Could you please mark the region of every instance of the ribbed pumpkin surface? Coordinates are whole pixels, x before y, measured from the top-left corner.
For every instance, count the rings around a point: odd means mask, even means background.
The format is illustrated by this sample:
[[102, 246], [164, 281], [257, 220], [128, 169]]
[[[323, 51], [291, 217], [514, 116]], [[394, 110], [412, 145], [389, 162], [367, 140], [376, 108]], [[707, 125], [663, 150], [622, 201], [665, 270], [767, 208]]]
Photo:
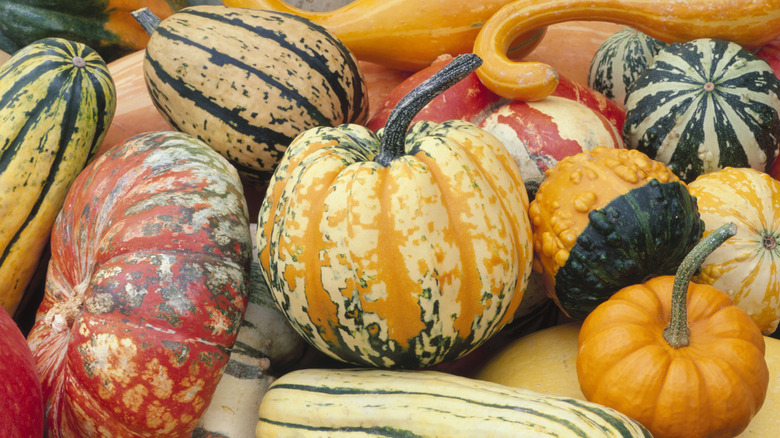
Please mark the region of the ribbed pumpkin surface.
[[53, 229], [51, 245], [52, 255], [47, 274], [46, 291], [28, 340], [37, 365], [47, 406], [47, 428], [49, 437], [189, 437], [209, 402], [226, 365], [245, 311], [251, 247], [246, 205], [236, 170], [204, 143], [182, 133], [160, 132], [138, 136], [98, 157], [76, 179]]
[[64, 200], [70, 185], [99, 146], [112, 119], [116, 104], [114, 85], [105, 64], [98, 54], [85, 45], [62, 39], [44, 39], [26, 47], [0, 67], [0, 219], [0, 305], [12, 314], [18, 306], [48, 241], [51, 228]]
[[616, 102], [622, 107], [625, 102], [627, 90], [641, 73], [651, 64], [654, 57], [666, 44], [632, 28], [625, 28], [615, 33], [605, 40], [595, 53], [590, 63], [587, 82], [590, 87]]
[[423, 122], [414, 125], [406, 138], [406, 154], [385, 167], [373, 160], [379, 151], [379, 139], [365, 127], [354, 125], [309, 130], [294, 141], [272, 179], [258, 219], [258, 250], [275, 300], [296, 329], [317, 348], [344, 361], [383, 367], [419, 367], [452, 360], [472, 350], [510, 321], [528, 282], [531, 260], [530, 225], [526, 212], [528, 200], [516, 166], [497, 138], [467, 122], [452, 121], [439, 124]]
[[734, 43], [710, 39], [701, 39], [681, 44], [673, 44], [660, 51], [653, 62], [635, 82], [626, 99], [626, 120], [623, 132], [626, 147], [637, 149], [666, 164], [685, 182], [690, 182], [701, 174], [726, 167], [750, 167], [763, 171], [770, 169], [780, 149], [780, 83], [767, 63]]
[[330, 126], [350, 122], [362, 123], [367, 116], [366, 86], [357, 61], [342, 43], [324, 29], [303, 18], [291, 14], [207, 5], [187, 8], [162, 21], [147, 45], [144, 69], [147, 84], [154, 103], [173, 127], [201, 139], [223, 155], [248, 179], [260, 182], [266, 181], [292, 139], [304, 130], [317, 126]]
[[774, 333], [780, 321], [780, 250], [780, 182], [763, 172], [747, 168], [728, 168], [703, 175], [689, 185], [690, 193], [697, 198], [700, 214], [709, 232], [728, 222], [737, 223], [737, 233], [709, 255], [701, 266], [701, 272], [696, 278], [697, 282], [711, 285], [729, 294], [735, 303], [749, 314], [765, 334]]

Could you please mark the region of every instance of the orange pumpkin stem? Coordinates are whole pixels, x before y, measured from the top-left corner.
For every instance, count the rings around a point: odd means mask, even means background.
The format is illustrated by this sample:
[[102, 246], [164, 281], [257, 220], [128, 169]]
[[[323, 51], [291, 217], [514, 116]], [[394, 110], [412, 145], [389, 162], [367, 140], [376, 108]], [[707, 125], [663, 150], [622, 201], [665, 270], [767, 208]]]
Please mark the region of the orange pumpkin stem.
[[674, 348], [681, 348], [690, 345], [690, 330], [687, 324], [687, 295], [690, 279], [709, 254], [729, 238], [736, 234], [737, 227], [735, 223], [729, 222], [718, 228], [705, 237], [688, 253], [676, 272], [673, 286], [670, 322], [663, 332], [663, 336], [667, 343]]
[[458, 55], [458, 56], [428, 79], [421, 83], [400, 100], [388, 116], [380, 142], [379, 154], [373, 160], [386, 168], [394, 159], [405, 155], [405, 140], [406, 134], [412, 121], [419, 111], [432, 100], [440, 94], [475, 71], [482, 63], [482, 59], [473, 53]]

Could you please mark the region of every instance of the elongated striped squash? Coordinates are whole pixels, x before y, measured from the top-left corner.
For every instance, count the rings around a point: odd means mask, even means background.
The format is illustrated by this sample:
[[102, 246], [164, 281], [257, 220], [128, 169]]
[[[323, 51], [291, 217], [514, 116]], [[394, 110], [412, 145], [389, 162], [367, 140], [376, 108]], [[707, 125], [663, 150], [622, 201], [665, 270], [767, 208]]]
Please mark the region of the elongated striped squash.
[[[303, 355], [305, 347], [305, 342], [276, 307], [267, 284], [262, 275], [256, 250], [250, 271], [249, 298], [239, 332], [224, 373], [218, 384], [208, 408], [200, 419], [192, 437], [213, 438], [243, 438], [252, 436], [257, 422], [257, 411], [261, 401], [270, 385], [280, 373]], [[257, 228], [256, 224], [250, 224], [250, 233], [254, 240]]]
[[112, 119], [116, 105], [114, 85], [103, 59], [88, 46], [63, 39], [45, 39], [24, 47], [0, 67], [0, 305], [13, 314], [17, 308], [50, 236], [52, 226], [72, 182], [98, 148]]
[[623, 132], [626, 147], [636, 149], [665, 164], [687, 184], [701, 174], [727, 167], [751, 167], [762, 172], [771, 169], [780, 149], [780, 81], [766, 62], [734, 43], [707, 38], [682, 43], [671, 44], [659, 52], [654, 61], [637, 79], [629, 90], [625, 103], [626, 117]]
[[145, 79], [155, 105], [174, 128], [199, 138], [226, 157], [248, 181], [266, 182], [292, 139], [304, 130], [318, 126], [332, 126], [348, 122], [363, 123], [367, 117], [368, 111], [365, 81], [356, 59], [342, 43], [325, 29], [304, 18], [285, 13], [210, 5], [186, 8], [162, 21], [150, 37], [144, 63]]
[[626, 91], [643, 71], [651, 64], [654, 57], [667, 44], [631, 27], [627, 27], [613, 34], [604, 41], [594, 55], [589, 66], [587, 83], [590, 88], [600, 92], [623, 108], [625, 102]]
[[304, 369], [286, 374], [273, 383], [260, 405], [256, 437], [292, 436], [305, 437], [380, 436], [415, 437], [587, 437], [650, 437], [649, 433], [639, 424], [612, 409], [576, 399], [546, 395], [523, 389], [432, 371], [385, 371], [370, 369], [331, 370], [327, 369]]

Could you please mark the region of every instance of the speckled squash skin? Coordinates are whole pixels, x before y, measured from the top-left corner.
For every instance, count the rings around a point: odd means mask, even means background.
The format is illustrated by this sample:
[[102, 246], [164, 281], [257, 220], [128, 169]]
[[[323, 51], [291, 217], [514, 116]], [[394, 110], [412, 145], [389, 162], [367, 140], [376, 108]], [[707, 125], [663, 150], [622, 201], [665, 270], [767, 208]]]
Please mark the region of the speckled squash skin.
[[371, 366], [416, 368], [455, 359], [475, 348], [510, 321], [522, 297], [531, 271], [530, 223], [526, 214], [528, 201], [518, 169], [498, 139], [467, 121], [451, 121], [442, 123], [419, 122], [412, 127], [405, 140], [405, 153], [385, 167], [375, 161], [383, 129], [376, 134], [358, 124], [309, 130], [293, 142], [272, 179], [260, 211], [257, 247], [274, 299], [300, 333], [313, 345], [339, 360]]
[[189, 437], [210, 400], [226, 364], [246, 309], [251, 246], [247, 209], [238, 175], [231, 165], [205, 144], [183, 133], [158, 132], [137, 136], [107, 152], [87, 167], [74, 182], [53, 230], [45, 294], [28, 338], [41, 380], [46, 405], [48, 437]]
[[749, 168], [727, 168], [702, 175], [689, 185], [690, 194], [696, 196], [701, 216], [707, 228], [706, 234], [729, 221], [737, 224], [737, 234], [712, 252], [701, 265], [701, 272], [694, 278], [696, 282], [710, 285], [729, 294], [736, 305], [748, 313], [765, 335], [775, 332], [780, 321], [780, 247], [777, 242], [780, 237], [780, 182], [765, 173]]
[[542, 271], [548, 293], [569, 317], [582, 319], [599, 304], [623, 287], [640, 282], [648, 276], [674, 272], [686, 253], [701, 238], [703, 227], [696, 206], [695, 198], [691, 197], [685, 185], [664, 165], [635, 150], [599, 147], [563, 159], [547, 174], [529, 208], [529, 214], [532, 221], [535, 268]]
[[256, 183], [266, 183], [290, 142], [299, 134], [312, 127], [365, 122], [368, 114], [367, 88], [357, 60], [341, 42], [325, 29], [304, 18], [287, 13], [212, 5], [202, 5], [185, 8], [160, 23], [151, 36], [145, 52], [144, 75], [153, 103], [172, 127], [201, 139], [223, 155], [238, 169], [243, 178]]

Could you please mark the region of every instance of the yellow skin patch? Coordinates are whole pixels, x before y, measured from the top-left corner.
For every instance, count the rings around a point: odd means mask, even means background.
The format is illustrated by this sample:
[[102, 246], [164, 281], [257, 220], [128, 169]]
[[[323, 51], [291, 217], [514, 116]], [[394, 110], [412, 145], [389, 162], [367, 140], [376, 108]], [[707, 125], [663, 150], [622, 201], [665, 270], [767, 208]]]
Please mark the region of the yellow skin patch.
[[[259, 218], [258, 252], [275, 299], [293, 321], [295, 327], [321, 349], [336, 357], [342, 348], [353, 350], [365, 361], [392, 367], [399, 356], [411, 348], [424, 364], [434, 364], [447, 354], [451, 343], [474, 337], [464, 355], [510, 320], [528, 282], [531, 260], [530, 223], [526, 213], [528, 201], [518, 169], [505, 149], [495, 137], [469, 123], [450, 122], [407, 135], [406, 154], [393, 160], [386, 168], [372, 161], [380, 146], [370, 131], [356, 125], [310, 130], [294, 141], [271, 182]], [[366, 140], [362, 146], [354, 138]]]
[[702, 265], [701, 274], [693, 279], [698, 282], [711, 285], [729, 294], [737, 306], [743, 309], [752, 317], [764, 334], [769, 334], [775, 331], [780, 321], [780, 279], [778, 275], [780, 247], [776, 246], [776, 239], [780, 238], [780, 183], [765, 173], [749, 168], [727, 168], [722, 170], [702, 175], [689, 185], [689, 192], [696, 197], [700, 214], [706, 226], [705, 235], [726, 222], [734, 222], [737, 226], [737, 233], [709, 255]]

